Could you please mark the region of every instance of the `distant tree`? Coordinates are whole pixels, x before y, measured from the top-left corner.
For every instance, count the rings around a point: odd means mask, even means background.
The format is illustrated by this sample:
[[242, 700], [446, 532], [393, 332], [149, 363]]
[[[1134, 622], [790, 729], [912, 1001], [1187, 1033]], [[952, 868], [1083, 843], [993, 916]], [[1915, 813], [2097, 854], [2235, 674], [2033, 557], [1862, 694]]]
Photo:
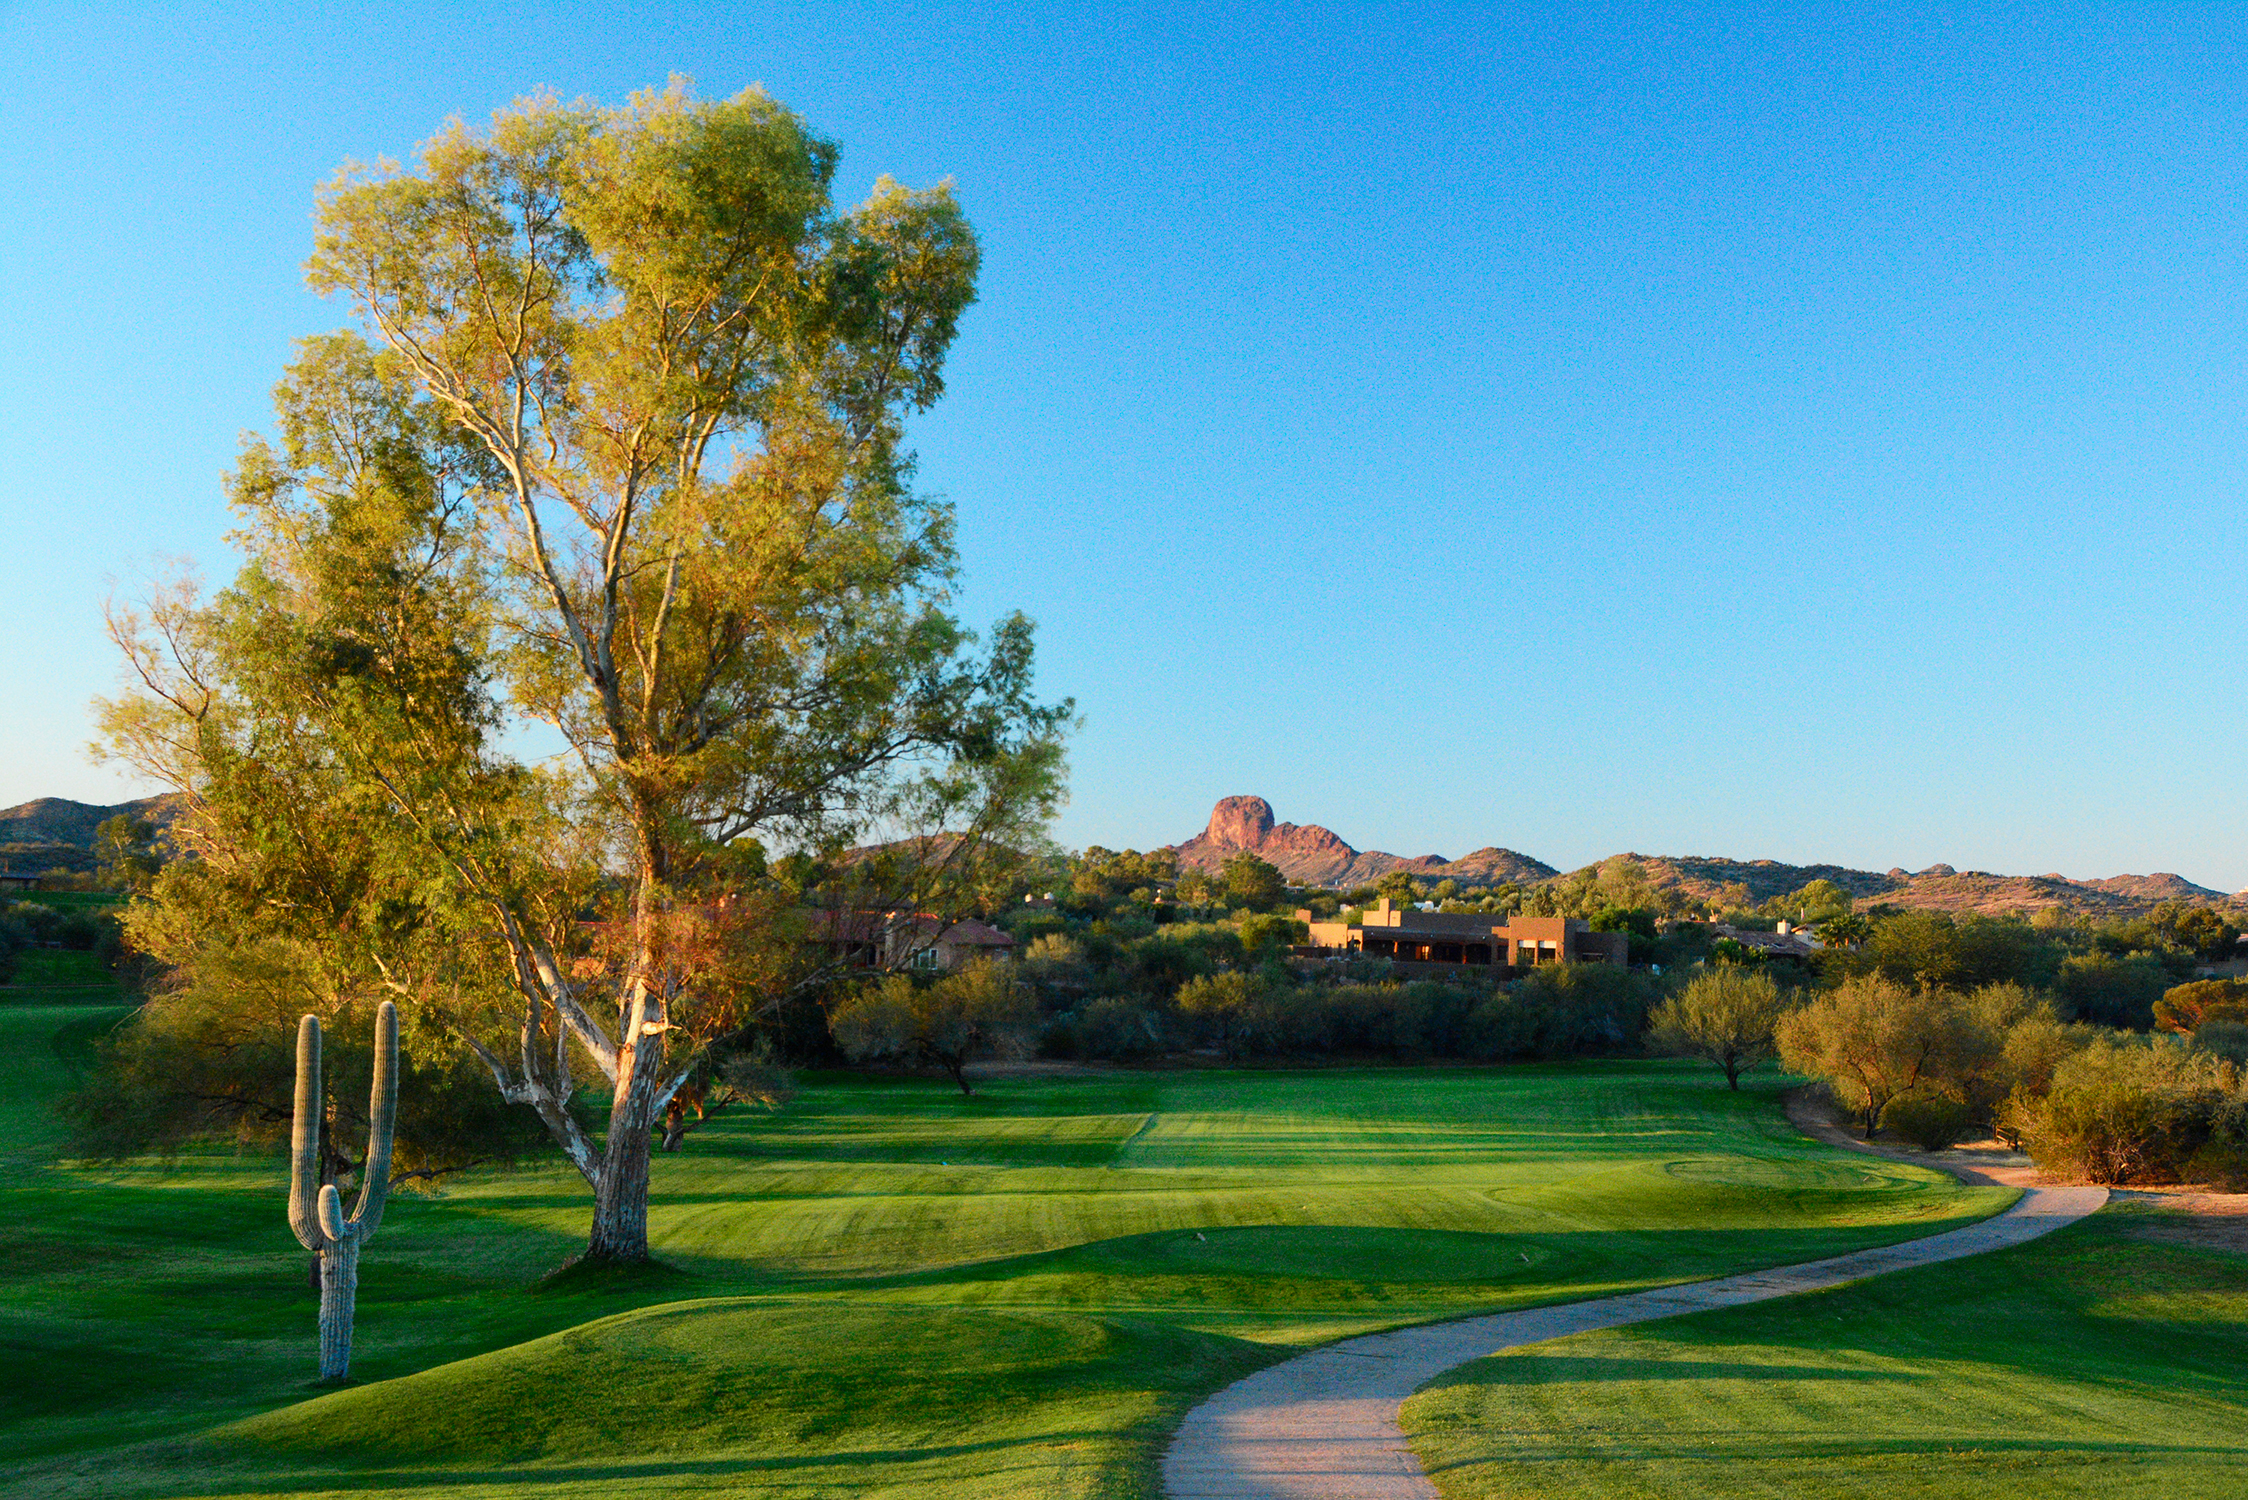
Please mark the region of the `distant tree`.
[[1645, 939], [1654, 939], [1657, 935], [1657, 921], [1655, 913], [1647, 908], [1608, 906], [1595, 913], [1590, 920], [1591, 930], [1605, 932], [1624, 932]]
[[1858, 1116], [1869, 1139], [1891, 1100], [1940, 1083], [1947, 1075], [1960, 1042], [1961, 1020], [1956, 999], [1945, 992], [1902, 985], [1882, 974], [1864, 974], [1848, 978], [1840, 987], [1783, 1016], [1775, 1030], [1780, 1058], [1793, 1071], [1824, 1080], [1840, 1102]]
[[1266, 987], [1259, 977], [1234, 971], [1196, 977], [1180, 987], [1175, 1000], [1179, 1013], [1213, 1027], [1226, 1057], [1234, 1058], [1247, 1038], [1254, 1012], [1266, 994]]
[[1207, 871], [1197, 868], [1188, 868], [1179, 873], [1175, 887], [1175, 895], [1182, 904], [1198, 908], [1209, 905], [1216, 899], [1219, 887]]
[[1383, 875], [1376, 881], [1374, 889], [1378, 898], [1387, 898], [1400, 908], [1410, 907], [1422, 896], [1423, 888], [1406, 870], [1391, 870]]
[[1241, 937], [1244, 948], [1252, 952], [1264, 949], [1273, 949], [1309, 941], [1308, 924], [1278, 913], [1252, 915], [1241, 923]]
[[2210, 979], [2189, 982], [2171, 988], [2151, 1007], [2156, 1025], [2162, 1032], [2193, 1033], [2209, 1022], [2248, 1022], [2248, 982], [2223, 979]]
[[1828, 948], [1838, 950], [1854, 950], [1861, 946], [1872, 933], [1872, 924], [1864, 917], [1848, 911], [1826, 916], [1815, 928], [1819, 941]]
[[987, 1057], [1026, 1056], [1037, 1024], [1037, 1009], [1027, 989], [1002, 965], [980, 963], [927, 984], [917, 984], [911, 977], [896, 973], [866, 986], [842, 1001], [831, 1018], [830, 1029], [839, 1048], [854, 1061], [922, 1061], [939, 1065], [967, 1097], [974, 1092], [963, 1071], [968, 1063]]
[[1650, 1016], [1649, 1044], [1670, 1055], [1697, 1057], [1714, 1063], [1724, 1072], [1730, 1089], [1738, 1090], [1740, 1075], [1776, 1055], [1775, 1028], [1788, 1006], [1770, 975], [1723, 965], [1696, 975], [1683, 991], [1663, 1001]]
[[2140, 953], [2120, 956], [2105, 952], [2071, 955], [2061, 961], [2052, 987], [2064, 1006], [2078, 1019], [2123, 1029], [2148, 1030], [2155, 1024], [2155, 1007], [2173, 985], [2172, 975], [2161, 959], [2152, 954]]
[[1238, 851], [1226, 860], [1222, 873], [1224, 894], [1231, 905], [1259, 912], [1270, 910], [1280, 902], [1286, 891], [1286, 881], [1279, 869], [1245, 848]]
[[2147, 915], [2147, 923], [2168, 945], [2209, 959], [2230, 958], [2240, 931], [2215, 908], [2176, 901], [2165, 901], [2155, 906]]
[[97, 880], [103, 885], [116, 890], [145, 891], [162, 863], [152, 846], [157, 831], [153, 822], [121, 813], [101, 822], [96, 829], [95, 852], [99, 861]]
[[1730, 937], [1721, 937], [1712, 942], [1709, 949], [1709, 961], [1721, 965], [1739, 967], [1754, 967], [1766, 963], [1766, 955], [1762, 949], [1750, 946]]

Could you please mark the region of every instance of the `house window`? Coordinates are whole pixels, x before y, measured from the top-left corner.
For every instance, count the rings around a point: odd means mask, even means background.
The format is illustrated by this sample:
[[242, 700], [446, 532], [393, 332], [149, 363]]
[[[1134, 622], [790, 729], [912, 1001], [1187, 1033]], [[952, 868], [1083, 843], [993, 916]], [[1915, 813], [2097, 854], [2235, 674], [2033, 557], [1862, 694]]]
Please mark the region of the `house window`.
[[934, 946], [913, 951], [908, 960], [908, 968], [925, 971], [934, 970], [939, 967], [939, 956]]

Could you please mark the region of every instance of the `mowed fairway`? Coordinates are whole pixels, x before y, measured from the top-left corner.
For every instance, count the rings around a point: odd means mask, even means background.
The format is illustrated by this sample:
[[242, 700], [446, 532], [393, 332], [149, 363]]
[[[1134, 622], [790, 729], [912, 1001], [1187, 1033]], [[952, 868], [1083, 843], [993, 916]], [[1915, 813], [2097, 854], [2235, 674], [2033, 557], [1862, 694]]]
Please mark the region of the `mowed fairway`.
[[1924, 1235], [1996, 1211], [2013, 1195], [1804, 1142], [1784, 1122], [1769, 1085], [1736, 1096], [1712, 1073], [1667, 1063], [1436, 1071], [1121, 1073], [993, 1080], [974, 1101], [930, 1080], [814, 1076], [783, 1115], [726, 1114], [656, 1165], [654, 1236], [668, 1272], [624, 1284], [550, 1275], [580, 1244], [588, 1209], [583, 1186], [555, 1168], [473, 1178], [435, 1199], [397, 1198], [362, 1267], [356, 1389], [311, 1392], [313, 1295], [283, 1220], [283, 1163], [217, 1149], [122, 1170], [59, 1163], [40, 1102], [61, 1083], [74, 1034], [104, 1013], [0, 1005], [9, 1167], [0, 1210], [0, 1484], [14, 1494], [259, 1494], [1132, 1496], [1151, 1494], [1162, 1438], [1199, 1396], [1300, 1346], [1372, 1328], [1678, 1281]]
[[2162, 1220], [2126, 1204], [2009, 1252], [1888, 1276], [1827, 1293], [1567, 1339], [1475, 1362], [1436, 1382], [1406, 1404], [1402, 1422], [1444, 1496], [1693, 1500], [1697, 1497], [1797, 1497], [1801, 1500], [1990, 1500], [2160, 1496], [2168, 1500], [2228, 1500], [2248, 1493], [2248, 1257], [2151, 1241]]

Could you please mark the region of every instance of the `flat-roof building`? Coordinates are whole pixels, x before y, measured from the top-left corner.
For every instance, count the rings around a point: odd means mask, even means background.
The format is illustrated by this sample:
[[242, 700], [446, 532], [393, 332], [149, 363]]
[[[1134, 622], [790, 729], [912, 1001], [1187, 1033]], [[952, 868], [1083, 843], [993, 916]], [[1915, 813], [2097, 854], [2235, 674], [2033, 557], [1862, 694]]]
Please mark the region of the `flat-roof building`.
[[1308, 911], [1297, 914], [1310, 927], [1309, 945], [1331, 952], [1357, 952], [1402, 963], [1473, 967], [1528, 967], [1573, 962], [1628, 963], [1628, 934], [1595, 932], [1581, 919], [1431, 912], [1400, 908], [1387, 898], [1365, 910], [1359, 923], [1309, 921]]

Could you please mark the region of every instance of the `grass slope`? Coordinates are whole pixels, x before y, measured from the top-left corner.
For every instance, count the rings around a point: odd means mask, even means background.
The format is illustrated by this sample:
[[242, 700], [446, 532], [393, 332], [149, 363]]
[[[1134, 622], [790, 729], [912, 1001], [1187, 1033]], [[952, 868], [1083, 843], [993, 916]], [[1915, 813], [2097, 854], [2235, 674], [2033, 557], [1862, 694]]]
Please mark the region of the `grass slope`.
[[2155, 1244], [2140, 1236], [2146, 1218], [2122, 1207], [2010, 1252], [1884, 1277], [1838, 1291], [1567, 1339], [1477, 1362], [1436, 1382], [1405, 1405], [1407, 1434], [1448, 1500], [1506, 1497], [1791, 1497], [1795, 1500], [1921, 1500], [2147, 1496], [2218, 1500], [2248, 1494], [2248, 1257]]
[[559, 1169], [492, 1175], [433, 1199], [397, 1198], [362, 1266], [356, 1389], [308, 1391], [314, 1298], [283, 1220], [283, 1163], [219, 1150], [121, 1169], [59, 1163], [31, 1108], [66, 1077], [56, 1034], [93, 1013], [0, 1006], [0, 1089], [14, 1162], [0, 1197], [0, 1486], [22, 1494], [577, 1493], [989, 1496], [1152, 1494], [1154, 1453], [1179, 1412], [1209, 1390], [1298, 1346], [1376, 1327], [1627, 1289], [1913, 1237], [1995, 1210], [2011, 1195], [1812, 1145], [1787, 1128], [1768, 1090], [1734, 1096], [1704, 1073], [1668, 1063], [1428, 1072], [1114, 1074], [995, 1082], [971, 1102], [933, 1081], [816, 1077], [784, 1115], [724, 1115], [656, 1165], [653, 1235], [670, 1274], [623, 1284], [541, 1280], [581, 1244], [588, 1210], [583, 1186]]

